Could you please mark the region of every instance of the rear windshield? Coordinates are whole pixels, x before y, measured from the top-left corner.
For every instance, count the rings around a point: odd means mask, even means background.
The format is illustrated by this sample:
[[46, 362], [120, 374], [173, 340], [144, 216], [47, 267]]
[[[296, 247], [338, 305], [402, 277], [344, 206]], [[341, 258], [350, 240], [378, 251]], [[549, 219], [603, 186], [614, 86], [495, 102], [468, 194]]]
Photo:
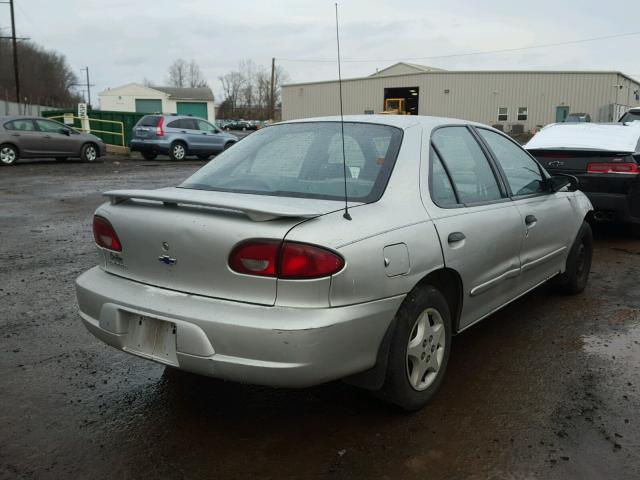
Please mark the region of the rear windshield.
[[158, 124], [161, 117], [157, 115], [149, 115], [145, 116], [139, 121], [138, 126], [156, 127]]
[[[344, 199], [344, 176], [341, 126], [339, 122], [310, 122], [276, 125], [253, 133], [238, 143], [197, 172], [182, 184], [182, 188], [310, 198], [331, 199]], [[374, 124], [346, 122], [344, 126], [344, 140], [348, 199], [352, 201], [371, 202], [378, 200], [384, 191], [396, 159], [402, 137], [402, 131], [395, 127]]]
[[623, 115], [620, 120], [620, 122], [631, 122], [640, 120], [640, 111], [636, 111], [638, 112], [628, 112]]

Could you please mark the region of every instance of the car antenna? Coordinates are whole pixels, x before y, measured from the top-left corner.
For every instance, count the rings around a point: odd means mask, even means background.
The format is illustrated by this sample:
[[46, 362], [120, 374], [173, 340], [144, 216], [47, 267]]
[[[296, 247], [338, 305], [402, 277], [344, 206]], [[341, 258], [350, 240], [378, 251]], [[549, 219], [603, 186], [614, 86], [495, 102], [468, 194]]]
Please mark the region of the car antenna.
[[338, 65], [339, 89], [340, 113], [341, 136], [342, 146], [343, 167], [344, 189], [344, 193], [345, 207], [343, 217], [348, 220], [352, 220], [350, 213], [349, 215], [348, 204], [347, 181], [347, 170], [345, 148], [344, 127], [342, 89], [341, 72], [340, 51], [339, 34], [338, 13], [338, 4], [336, 1], [335, 6], [336, 30]]

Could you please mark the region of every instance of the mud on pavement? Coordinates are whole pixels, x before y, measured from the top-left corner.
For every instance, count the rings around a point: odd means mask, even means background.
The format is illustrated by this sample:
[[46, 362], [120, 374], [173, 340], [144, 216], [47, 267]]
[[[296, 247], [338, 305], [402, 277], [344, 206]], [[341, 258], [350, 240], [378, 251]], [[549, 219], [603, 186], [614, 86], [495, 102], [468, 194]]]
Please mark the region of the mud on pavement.
[[452, 356], [442, 389], [425, 409], [415, 414], [400, 414], [364, 392], [338, 382], [303, 390], [282, 390], [235, 384], [181, 373], [109, 348], [86, 332], [78, 318], [72, 281], [97, 262], [90, 229], [92, 211], [103, 201], [99, 193], [114, 188], [146, 188], [174, 185], [201, 166], [201, 162], [172, 163], [110, 158], [99, 164], [36, 162], [0, 168], [0, 323], [2, 335], [0, 346], [0, 478], [74, 478], [323, 478], [566, 479], [640, 479], [640, 241], [609, 228], [597, 231], [592, 275], [585, 293], [572, 297], [558, 296], [543, 286], [454, 339]]

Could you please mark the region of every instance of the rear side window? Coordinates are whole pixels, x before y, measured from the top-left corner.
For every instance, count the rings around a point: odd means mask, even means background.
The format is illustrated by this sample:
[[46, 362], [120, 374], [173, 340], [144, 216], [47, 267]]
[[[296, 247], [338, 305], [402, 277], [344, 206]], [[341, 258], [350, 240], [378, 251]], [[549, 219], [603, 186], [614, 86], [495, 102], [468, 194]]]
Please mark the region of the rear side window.
[[432, 198], [435, 204], [441, 207], [450, 207], [457, 206], [458, 204], [457, 198], [449, 177], [442, 164], [442, 163], [437, 154], [432, 148], [430, 153], [431, 163], [431, 180], [430, 185]]
[[[190, 177], [181, 187], [186, 188], [308, 198], [339, 200], [344, 199], [345, 175], [343, 166], [341, 128], [339, 122], [302, 122], [271, 126], [250, 135]], [[364, 123], [344, 122], [347, 195], [350, 201], [373, 202], [380, 198], [386, 186], [395, 162], [402, 138], [402, 130], [390, 126]]]
[[476, 140], [466, 127], [444, 127], [436, 130], [432, 135], [432, 144], [448, 171], [458, 193], [460, 202], [465, 204], [494, 201], [503, 198], [495, 175], [485, 155]]
[[139, 121], [138, 125], [141, 126], [150, 127], [154, 127], [158, 126], [161, 117], [157, 115], [148, 115], [144, 117]]
[[3, 125], [6, 130], [25, 131], [35, 131], [35, 127], [32, 120], [24, 119], [19, 119], [21, 120], [16, 120], [8, 122]]
[[476, 129], [488, 145], [504, 172], [512, 192], [513, 196], [520, 196], [541, 193], [546, 191], [545, 181], [538, 164], [524, 151], [510, 140], [495, 132], [484, 129]]

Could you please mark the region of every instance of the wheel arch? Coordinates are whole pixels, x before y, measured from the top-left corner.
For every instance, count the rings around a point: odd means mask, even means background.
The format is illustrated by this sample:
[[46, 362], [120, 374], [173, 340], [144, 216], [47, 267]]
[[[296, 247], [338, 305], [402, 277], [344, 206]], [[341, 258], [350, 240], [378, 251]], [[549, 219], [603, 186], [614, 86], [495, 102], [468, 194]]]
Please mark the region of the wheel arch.
[[0, 147], [5, 146], [10, 146], [14, 148], [20, 156], [21, 152], [19, 146], [12, 142], [8, 141], [7, 141], [5, 142], [0, 143]]
[[[417, 282], [407, 295], [416, 290], [429, 285], [439, 290], [445, 298], [449, 307], [452, 321], [452, 331], [454, 335], [458, 332], [463, 302], [463, 284], [459, 273], [454, 269], [443, 267], [430, 272]], [[343, 380], [347, 383], [370, 390], [379, 390], [384, 385], [387, 368], [389, 352], [394, 331], [396, 327], [396, 316], [394, 316], [379, 346], [375, 366], [368, 370], [351, 376]]]

